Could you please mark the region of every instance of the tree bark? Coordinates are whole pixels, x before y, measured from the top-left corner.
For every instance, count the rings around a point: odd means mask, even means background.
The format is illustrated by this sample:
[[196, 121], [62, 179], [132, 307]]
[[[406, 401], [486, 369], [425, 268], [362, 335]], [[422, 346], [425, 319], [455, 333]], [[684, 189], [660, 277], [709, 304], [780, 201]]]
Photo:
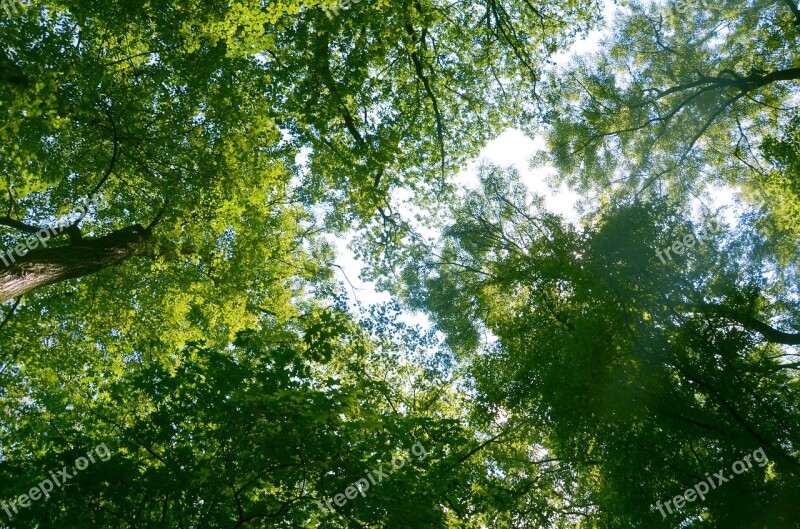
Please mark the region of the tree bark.
[[69, 246], [35, 249], [21, 257], [15, 256], [16, 262], [7, 265], [0, 263], [0, 303], [48, 285], [93, 274], [121, 263], [137, 255], [141, 255], [145, 252], [150, 233], [143, 227], [137, 224], [116, 231], [96, 239], [83, 239], [73, 242]]

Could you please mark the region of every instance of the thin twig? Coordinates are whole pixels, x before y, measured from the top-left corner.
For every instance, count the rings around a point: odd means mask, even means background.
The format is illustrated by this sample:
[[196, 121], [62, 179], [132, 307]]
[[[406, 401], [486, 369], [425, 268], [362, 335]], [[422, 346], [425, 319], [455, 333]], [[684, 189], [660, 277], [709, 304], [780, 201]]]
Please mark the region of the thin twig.
[[14, 313], [21, 301], [23, 296], [19, 296], [16, 300], [14, 304], [9, 312], [4, 319], [2, 323], [0, 323], [0, 332], [4, 328]]

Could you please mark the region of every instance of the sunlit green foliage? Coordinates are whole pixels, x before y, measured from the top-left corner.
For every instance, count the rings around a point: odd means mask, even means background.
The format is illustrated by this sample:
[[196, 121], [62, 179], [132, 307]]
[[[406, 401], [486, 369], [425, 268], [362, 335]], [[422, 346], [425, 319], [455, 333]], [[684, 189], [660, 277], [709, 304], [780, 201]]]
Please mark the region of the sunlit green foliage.
[[[797, 46], [800, 11], [794, 1], [698, 2], [688, 10], [669, 3], [622, 2], [611, 31], [594, 52], [556, 65], [554, 57], [597, 25], [601, 5], [586, 2], [362, 0], [328, 18], [322, 0], [274, 2], [46, 0], [0, 15], [0, 250], [14, 248], [39, 230], [68, 218], [70, 226], [0, 270], [0, 500], [13, 500], [102, 441], [113, 454], [9, 518], [0, 503], [0, 526], [17, 528], [385, 527], [390, 528], [792, 528], [800, 521], [800, 392], [797, 351], [800, 340], [800, 185]], [[514, 170], [479, 164], [480, 188], [459, 191], [456, 176], [489, 140], [511, 125], [545, 137], [547, 148], [534, 161], [553, 163], [560, 181], [583, 193], [582, 217], [569, 221], [548, 211]], [[331, 237], [343, 235], [367, 265], [363, 275], [394, 296], [393, 302], [363, 310], [344, 296]], [[666, 518], [653, 507], [760, 447], [770, 460]], [[318, 506], [416, 442], [428, 452], [327, 514]], [[748, 206], [741, 215], [710, 207], [714, 185], [734, 188]], [[109, 205], [73, 219], [73, 207], [98, 192]], [[402, 323], [414, 312], [430, 319], [432, 331]]]

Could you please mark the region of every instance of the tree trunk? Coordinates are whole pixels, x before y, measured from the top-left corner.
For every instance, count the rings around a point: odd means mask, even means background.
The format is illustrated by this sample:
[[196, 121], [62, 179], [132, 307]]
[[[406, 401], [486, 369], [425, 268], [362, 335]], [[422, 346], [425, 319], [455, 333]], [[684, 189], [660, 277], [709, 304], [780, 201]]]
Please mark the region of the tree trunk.
[[82, 239], [72, 242], [69, 246], [35, 249], [21, 257], [14, 255], [16, 262], [8, 265], [0, 264], [0, 302], [17, 297], [41, 287], [70, 279], [86, 276], [119, 264], [134, 256], [143, 254], [150, 234], [140, 225], [136, 224], [116, 231], [97, 239]]

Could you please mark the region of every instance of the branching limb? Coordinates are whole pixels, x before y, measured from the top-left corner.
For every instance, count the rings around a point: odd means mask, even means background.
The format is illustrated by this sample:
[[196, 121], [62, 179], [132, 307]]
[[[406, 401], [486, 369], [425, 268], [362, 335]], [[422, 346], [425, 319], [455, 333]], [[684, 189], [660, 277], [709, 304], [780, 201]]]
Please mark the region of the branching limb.
[[[108, 167], [100, 181], [94, 188], [87, 199], [87, 206], [92, 197], [96, 195], [110, 176], [119, 157], [119, 140], [116, 125], [109, 109], [106, 113], [111, 124], [113, 138], [112, 157]], [[0, 217], [0, 225], [9, 227], [24, 233], [35, 234], [48, 229], [44, 227], [30, 224], [17, 220], [11, 217], [11, 210], [13, 207], [13, 197], [9, 191], [10, 208], [8, 214]], [[56, 232], [57, 236], [63, 233], [68, 233], [72, 242], [77, 242], [82, 240], [82, 234], [78, 226], [85, 216], [85, 213], [68, 226], [59, 228]]]
[[19, 296], [4, 319], [0, 325], [0, 332], [4, 328], [15, 312], [22, 299], [23, 296]]
[[[431, 87], [429, 80], [425, 74], [421, 60], [417, 51], [415, 50], [410, 52], [411, 59], [415, 69], [416, 74], [422, 83], [425, 91], [432, 103], [437, 131], [437, 138], [440, 148], [442, 185], [445, 181], [445, 158], [444, 135], [444, 128], [442, 116], [439, 107], [438, 101]], [[417, 38], [412, 26], [406, 23], [406, 30], [412, 40], [412, 46], [416, 45]], [[420, 42], [424, 42], [425, 34], [426, 30], [424, 28]]]
[[339, 91], [330, 69], [330, 54], [328, 36], [326, 34], [321, 37], [319, 44], [319, 49], [321, 56], [321, 72], [324, 83], [328, 88], [336, 99], [336, 101], [342, 110], [342, 116], [348, 131], [360, 147], [367, 147], [366, 142], [355, 125], [355, 121]]
[[704, 303], [700, 306], [707, 311], [716, 314], [739, 324], [747, 330], [756, 332], [762, 336], [767, 342], [786, 345], [800, 345], [800, 333], [791, 333], [782, 331], [774, 328], [758, 319], [752, 315], [734, 310], [715, 304]]
[[794, 23], [796, 26], [800, 26], [800, 10], [793, 0], [783, 0], [785, 4], [789, 7], [793, 14], [795, 18]]
[[0, 225], [9, 227], [17, 230], [21, 232], [26, 233], [34, 234], [46, 228], [28, 224], [11, 218], [9, 214], [4, 216], [0, 217]]
[[110, 176], [119, 157], [119, 138], [116, 124], [110, 109], [107, 109], [106, 114], [111, 125], [112, 133], [112, 156], [109, 165], [100, 181], [94, 188], [92, 192], [88, 198], [90, 199], [97, 194]]

